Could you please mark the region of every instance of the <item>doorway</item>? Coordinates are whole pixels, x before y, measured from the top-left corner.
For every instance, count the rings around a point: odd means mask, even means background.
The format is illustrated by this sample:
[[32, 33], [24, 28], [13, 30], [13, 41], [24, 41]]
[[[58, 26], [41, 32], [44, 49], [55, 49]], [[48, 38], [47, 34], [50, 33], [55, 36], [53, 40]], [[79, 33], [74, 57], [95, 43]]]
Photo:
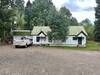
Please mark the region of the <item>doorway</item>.
[[78, 37], [78, 44], [81, 45], [82, 45], [82, 37]]

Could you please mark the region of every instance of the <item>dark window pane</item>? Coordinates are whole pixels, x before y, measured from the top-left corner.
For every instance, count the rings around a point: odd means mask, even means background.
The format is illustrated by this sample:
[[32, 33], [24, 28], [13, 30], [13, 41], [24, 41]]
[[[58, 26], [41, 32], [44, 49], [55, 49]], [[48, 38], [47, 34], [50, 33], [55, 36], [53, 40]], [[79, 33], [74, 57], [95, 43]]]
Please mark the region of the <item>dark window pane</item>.
[[73, 37], [73, 40], [77, 40], [77, 37]]

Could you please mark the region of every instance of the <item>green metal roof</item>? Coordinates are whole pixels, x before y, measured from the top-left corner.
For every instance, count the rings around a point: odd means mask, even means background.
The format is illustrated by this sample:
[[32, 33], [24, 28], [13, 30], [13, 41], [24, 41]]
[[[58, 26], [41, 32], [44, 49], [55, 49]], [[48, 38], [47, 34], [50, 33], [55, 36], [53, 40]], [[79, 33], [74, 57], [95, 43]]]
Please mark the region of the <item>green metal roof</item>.
[[84, 32], [87, 36], [87, 32], [85, 30], [83, 26], [69, 26], [69, 35], [77, 35], [81, 32]]
[[[48, 26], [34, 26], [32, 31], [31, 35], [38, 35], [42, 30], [47, 36], [47, 33], [51, 31], [50, 27]], [[69, 26], [69, 35], [77, 35], [81, 32], [85, 32], [83, 33], [87, 35], [87, 33], [84, 28], [83, 26]]]
[[34, 26], [32, 31], [31, 35], [38, 35], [41, 31], [44, 32], [45, 35], [47, 35], [47, 33], [51, 31], [50, 27], [48, 26]]

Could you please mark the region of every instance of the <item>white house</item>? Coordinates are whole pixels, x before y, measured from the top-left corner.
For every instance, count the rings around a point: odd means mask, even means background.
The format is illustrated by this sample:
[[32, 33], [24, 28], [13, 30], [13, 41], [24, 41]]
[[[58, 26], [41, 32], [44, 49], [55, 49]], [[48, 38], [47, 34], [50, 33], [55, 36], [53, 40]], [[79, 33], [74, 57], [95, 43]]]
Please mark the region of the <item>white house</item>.
[[72, 46], [81, 46], [85, 47], [86, 46], [87, 38], [87, 33], [84, 28], [83, 26], [69, 26], [69, 32], [68, 36], [65, 37], [67, 37], [65, 41], [63, 41], [63, 42], [59, 40], [60, 41], [56, 40], [56, 43], [53, 39], [52, 42], [49, 42], [48, 35], [47, 36], [48, 32], [52, 31], [51, 30], [49, 26], [34, 26], [34, 27], [31, 34], [33, 37], [33, 44], [48, 44], [55, 45], [60, 44], [58, 45]]
[[83, 26], [69, 26], [69, 33], [66, 40], [66, 44], [69, 46], [81, 46], [85, 47], [87, 42], [87, 35], [88, 35]]
[[34, 26], [31, 34], [33, 37], [33, 44], [37, 45], [40, 44], [50, 44], [47, 34], [49, 34], [47, 33], [51, 31], [51, 30], [49, 26]]

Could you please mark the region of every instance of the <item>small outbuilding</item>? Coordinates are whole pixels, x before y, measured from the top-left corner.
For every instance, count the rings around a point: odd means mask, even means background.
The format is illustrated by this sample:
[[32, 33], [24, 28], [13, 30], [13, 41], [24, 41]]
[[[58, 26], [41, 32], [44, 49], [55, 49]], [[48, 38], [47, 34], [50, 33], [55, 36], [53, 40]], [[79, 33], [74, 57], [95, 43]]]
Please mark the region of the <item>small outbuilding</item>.
[[79, 46], [86, 47], [87, 39], [87, 37], [88, 35], [83, 26], [69, 26], [69, 33], [66, 40], [66, 44], [69, 46]]
[[50, 44], [48, 37], [48, 32], [51, 32], [51, 30], [49, 26], [34, 26], [32, 31], [31, 34], [33, 37], [33, 44], [37, 45], [42, 44]]

